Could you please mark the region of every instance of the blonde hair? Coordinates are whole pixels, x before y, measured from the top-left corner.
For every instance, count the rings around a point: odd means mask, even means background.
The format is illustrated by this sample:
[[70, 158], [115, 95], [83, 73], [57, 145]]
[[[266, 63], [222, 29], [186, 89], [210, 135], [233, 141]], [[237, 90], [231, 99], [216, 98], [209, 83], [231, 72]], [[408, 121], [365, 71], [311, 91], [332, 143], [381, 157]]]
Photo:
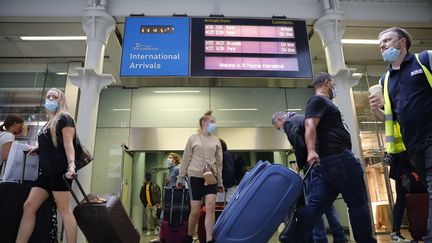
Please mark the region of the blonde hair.
[[52, 91], [57, 92], [58, 96], [59, 96], [58, 101], [58, 107], [56, 111], [51, 118], [47, 123], [47, 127], [49, 127], [51, 135], [52, 140], [55, 147], [57, 147], [58, 143], [58, 138], [56, 132], [57, 125], [59, 120], [63, 114], [69, 116], [73, 120], [72, 116], [68, 111], [65, 98], [65, 94], [60, 90], [56, 88], [51, 88], [46, 92]]
[[176, 153], [172, 152], [168, 154], [173, 157], [174, 161], [173, 161], [175, 165], [179, 165], [181, 162], [180, 156]]
[[213, 114], [212, 110], [208, 110], [208, 111], [204, 113], [204, 114], [199, 120], [199, 125], [198, 132], [199, 134], [202, 130], [203, 122], [210, 118], [213, 118], [215, 120], [214, 116], [212, 116], [212, 112]]

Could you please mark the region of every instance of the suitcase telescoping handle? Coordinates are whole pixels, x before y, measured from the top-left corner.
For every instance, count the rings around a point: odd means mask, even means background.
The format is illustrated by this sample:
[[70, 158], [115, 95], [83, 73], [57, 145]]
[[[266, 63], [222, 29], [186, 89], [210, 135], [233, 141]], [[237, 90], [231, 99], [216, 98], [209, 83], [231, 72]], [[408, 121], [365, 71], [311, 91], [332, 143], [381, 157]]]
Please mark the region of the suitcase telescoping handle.
[[170, 209], [169, 224], [172, 224], [173, 207], [174, 205], [174, 191], [177, 190], [181, 190], [182, 192], [181, 206], [180, 213], [180, 218], [179, 223], [180, 225], [183, 221], [183, 212], [185, 200], [185, 188], [181, 188], [180, 187], [176, 188], [171, 188], [171, 202]]
[[307, 177], [310, 173], [314, 166], [315, 167], [317, 165], [317, 161], [315, 160], [313, 160], [312, 163], [307, 170], [304, 175], [303, 180], [303, 181], [306, 180]]
[[26, 162], [27, 154], [28, 154], [30, 150], [24, 150], [23, 153], [24, 154], [23, 159], [22, 169], [21, 173], [22, 171], [20, 182], [20, 184], [23, 184], [23, 181], [25, 176], [25, 172]]
[[[78, 179], [76, 174], [75, 174], [72, 179], [72, 181], [75, 181], [80, 191], [87, 203], [90, 203], [90, 201], [88, 197]], [[62, 177], [67, 187], [71, 193], [73, 197], [77, 204], [78, 206], [80, 203], [77, 196], [73, 190], [72, 190], [71, 186], [67, 180], [65, 173]]]

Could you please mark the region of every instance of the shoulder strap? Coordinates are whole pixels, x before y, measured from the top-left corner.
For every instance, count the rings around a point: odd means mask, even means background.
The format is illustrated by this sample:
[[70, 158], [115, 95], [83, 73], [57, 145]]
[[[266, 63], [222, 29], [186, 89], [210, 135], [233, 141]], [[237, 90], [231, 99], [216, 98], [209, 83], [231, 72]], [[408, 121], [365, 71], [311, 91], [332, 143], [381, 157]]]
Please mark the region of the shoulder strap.
[[421, 67], [431, 87], [432, 87], [432, 75], [430, 71], [428, 70], [426, 66], [425, 66], [420, 62], [419, 55], [417, 52], [415, 55], [417, 61]]

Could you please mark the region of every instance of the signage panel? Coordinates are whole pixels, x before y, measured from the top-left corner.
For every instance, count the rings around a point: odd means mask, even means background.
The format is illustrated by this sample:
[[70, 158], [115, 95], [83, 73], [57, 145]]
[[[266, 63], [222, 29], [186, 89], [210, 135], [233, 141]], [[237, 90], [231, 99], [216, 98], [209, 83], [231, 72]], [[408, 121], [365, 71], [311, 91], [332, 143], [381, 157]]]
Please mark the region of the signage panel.
[[165, 18], [127, 17], [125, 23], [125, 29], [120, 76], [189, 76], [189, 26], [190, 18], [178, 18], [173, 17]]
[[270, 77], [293, 78], [312, 78], [312, 73], [310, 55], [305, 21], [280, 19], [241, 19], [219, 18], [193, 18], [191, 26], [191, 76], [241, 77]]

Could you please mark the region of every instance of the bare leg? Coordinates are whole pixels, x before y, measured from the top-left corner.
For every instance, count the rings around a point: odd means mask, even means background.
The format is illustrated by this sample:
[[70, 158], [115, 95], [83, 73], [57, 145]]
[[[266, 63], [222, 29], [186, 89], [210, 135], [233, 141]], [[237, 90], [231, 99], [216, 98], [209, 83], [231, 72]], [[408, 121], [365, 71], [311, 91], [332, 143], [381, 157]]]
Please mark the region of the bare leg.
[[216, 194], [207, 194], [205, 197], [205, 204], [206, 210], [205, 221], [206, 237], [206, 241], [211, 241], [213, 238], [212, 233], [213, 235], [213, 229], [215, 221], [215, 210]]
[[55, 200], [58, 212], [59, 212], [62, 217], [64, 224], [67, 243], [76, 243], [77, 231], [77, 224], [71, 208], [71, 193], [68, 191], [53, 191], [53, 195]]
[[188, 234], [189, 236], [193, 236], [195, 233], [196, 227], [198, 223], [199, 218], [201, 209], [201, 201], [197, 200], [192, 200], [191, 203], [191, 211], [189, 216], [188, 225]]
[[16, 243], [27, 243], [31, 236], [33, 232], [36, 218], [36, 213], [42, 204], [47, 200], [49, 196], [48, 192], [43, 189], [39, 187], [33, 187], [31, 190], [29, 195], [23, 206], [23, 215], [21, 219], [20, 225], [16, 241]]

